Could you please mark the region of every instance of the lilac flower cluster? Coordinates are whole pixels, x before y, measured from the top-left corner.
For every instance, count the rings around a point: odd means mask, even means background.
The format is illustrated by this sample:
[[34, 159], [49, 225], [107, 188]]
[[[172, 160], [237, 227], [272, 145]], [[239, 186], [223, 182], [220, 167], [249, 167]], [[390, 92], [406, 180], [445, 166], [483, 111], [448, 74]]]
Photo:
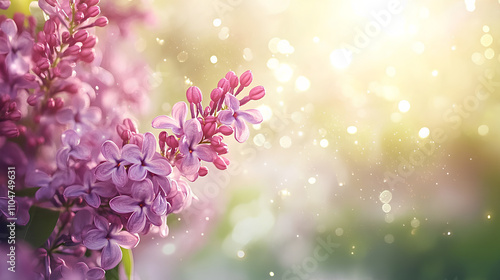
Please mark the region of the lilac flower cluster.
[[[248, 124], [262, 123], [262, 116], [257, 109], [241, 110], [242, 106], [265, 95], [263, 86], [252, 87], [244, 98], [238, 96], [251, 84], [253, 77], [249, 70], [238, 76], [233, 72], [228, 72], [211, 92], [208, 104], [204, 108], [202, 90], [194, 86], [187, 89], [187, 103], [179, 102], [174, 105], [170, 116], [158, 116], [152, 122], [152, 128], [160, 129], [158, 140], [151, 132], [141, 133], [133, 120], [123, 116], [132, 114], [129, 108], [143, 108], [147, 103], [148, 84], [143, 83], [149, 71], [140, 60], [132, 66], [133, 72], [124, 73], [119, 64], [126, 60], [117, 49], [131, 37], [124, 26], [119, 26], [111, 20], [118, 15], [113, 5], [108, 4], [110, 19], [101, 15], [99, 0], [39, 0], [38, 4], [47, 17], [46, 22], [37, 24], [33, 17], [16, 14], [11, 20], [0, 16], [0, 150], [2, 171], [12, 166], [17, 170], [17, 190], [27, 192], [21, 197], [17, 197], [14, 211], [19, 227], [32, 222], [36, 215], [29, 215], [41, 208], [57, 214], [51, 233], [35, 252], [37, 261], [32, 268], [31, 279], [103, 279], [105, 271], [115, 268], [122, 260], [122, 250], [132, 249], [139, 243], [141, 235], [154, 231], [165, 237], [168, 233], [167, 216], [172, 213], [178, 213], [190, 205], [195, 197], [188, 183], [208, 174], [207, 162], [222, 170], [226, 169], [230, 162], [226, 156], [229, 147], [224, 142], [224, 137], [233, 135], [238, 142], [245, 142], [249, 136]], [[7, 177], [0, 176], [0, 222], [11, 215], [8, 209]], [[103, 43], [98, 45], [95, 27], [105, 27]], [[0, 8], [7, 8], [11, 1], [0, 1]], [[135, 20], [146, 20], [144, 15]], [[122, 17], [117, 23], [125, 22]]]

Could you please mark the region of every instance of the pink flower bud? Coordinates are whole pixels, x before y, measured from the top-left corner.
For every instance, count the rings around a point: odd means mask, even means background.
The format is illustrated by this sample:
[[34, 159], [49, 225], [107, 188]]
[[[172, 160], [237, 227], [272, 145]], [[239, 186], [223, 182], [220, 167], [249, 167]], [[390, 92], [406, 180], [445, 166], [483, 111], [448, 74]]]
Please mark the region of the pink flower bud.
[[245, 71], [240, 77], [240, 84], [244, 87], [246, 87], [250, 85], [253, 79], [253, 75], [251, 71], [249, 70]]
[[62, 108], [64, 105], [64, 100], [62, 98], [58, 97], [55, 100], [55, 108], [58, 109]]
[[49, 98], [47, 101], [47, 106], [49, 109], [53, 109], [55, 106], [55, 100], [53, 98]]
[[57, 6], [56, 5], [56, 0], [45, 0], [46, 3], [53, 7]]
[[99, 2], [99, 0], [89, 0], [87, 1], [86, 1], [88, 6], [94, 6], [98, 4]]
[[70, 38], [71, 37], [69, 32], [68, 31], [64, 31], [61, 36], [63, 44], [64, 43], [68, 43], [68, 42]]
[[223, 94], [222, 89], [220, 88], [216, 88], [214, 89], [213, 89], [210, 95], [211, 100], [216, 103], [219, 101]]
[[80, 53], [81, 49], [79, 45], [71, 45], [73, 46], [69, 46], [63, 53], [63, 56], [71, 56], [78, 55]]
[[225, 93], [225, 92], [229, 91], [230, 86], [230, 82], [225, 78], [222, 78], [218, 83], [218, 87], [221, 88], [223, 93]]
[[36, 63], [37, 67], [40, 68], [41, 71], [45, 71], [45, 70], [49, 69], [50, 65], [50, 63], [48, 59], [46, 58], [43, 58], [39, 59]]
[[229, 164], [230, 163], [228, 159], [219, 156], [219, 157], [216, 158], [213, 163], [219, 170], [223, 170], [227, 169], [227, 168]]
[[33, 47], [34, 52], [41, 53], [39, 54], [44, 54], [45, 52], [45, 46], [41, 43], [36, 43]]
[[204, 166], [201, 166], [199, 170], [198, 171], [198, 175], [201, 177], [203, 177], [207, 175], [208, 173], [208, 168]]
[[231, 88], [235, 88], [238, 84], [238, 78], [234, 72], [233, 71], [229, 71], [225, 76], [225, 78], [229, 81], [230, 85]]
[[0, 122], [0, 135], [7, 136], [5, 137], [12, 138], [20, 136], [18, 135], [20, 134], [18, 129], [14, 122], [8, 121], [2, 121], [4, 122]]
[[216, 131], [216, 127], [215, 123], [211, 122], [210, 123], [206, 123], [203, 127], [202, 130], [205, 137], [208, 138], [212, 137], [215, 133]]
[[221, 144], [223, 139], [223, 137], [219, 136], [214, 136], [213, 138], [212, 136], [211, 143], [212, 145], [217, 146]]
[[94, 49], [84, 48], [86, 49], [82, 49], [82, 50], [79, 57], [80, 59], [81, 60], [85, 62], [90, 63], [94, 60], [95, 56], [95, 52]]
[[82, 43], [82, 47], [85, 48], [91, 48], [95, 46], [97, 41], [97, 37], [90, 35]]
[[87, 9], [88, 7], [89, 6], [85, 3], [79, 3], [77, 6], [77, 10], [83, 11]]
[[106, 16], [105, 18], [104, 16], [102, 17], [101, 17], [95, 20], [96, 21], [92, 24], [95, 26], [102, 27], [106, 27], [104, 26], [108, 25], [109, 21]]
[[95, 17], [99, 15], [100, 14], [100, 10], [99, 6], [92, 6], [88, 8], [86, 12], [86, 17]]
[[249, 95], [252, 100], [258, 100], [265, 96], [265, 90], [263, 86], [258, 86], [251, 89]]
[[78, 21], [82, 20], [85, 16], [83, 12], [81, 11], [77, 11], [74, 16], [76, 21]]
[[87, 30], [79, 30], [74, 34], [73, 39], [78, 42], [84, 42], [89, 36], [89, 34]]
[[188, 88], [186, 94], [188, 102], [197, 104], [201, 102], [202, 100], [202, 95], [201, 91], [198, 87], [194, 86], [192, 86]]
[[220, 127], [219, 127], [217, 132], [219, 132], [226, 136], [227, 136], [231, 135], [234, 131], [232, 127], [231, 126], [223, 125]]
[[179, 145], [179, 143], [175, 136], [171, 135], [167, 137], [166, 142], [169, 147], [174, 149], [178, 147]]
[[49, 20], [45, 22], [43, 29], [45, 34], [53, 34], [55, 32], [56, 28], [56, 24], [53, 20]]

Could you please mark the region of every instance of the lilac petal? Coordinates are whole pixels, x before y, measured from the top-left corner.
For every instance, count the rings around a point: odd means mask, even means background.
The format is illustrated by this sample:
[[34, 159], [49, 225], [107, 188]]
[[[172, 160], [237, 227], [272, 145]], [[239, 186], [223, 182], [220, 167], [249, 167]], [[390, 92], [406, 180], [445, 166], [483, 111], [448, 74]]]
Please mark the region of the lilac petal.
[[9, 42], [4, 38], [1, 38], [0, 36], [0, 54], [6, 54], [10, 52]]
[[148, 219], [152, 224], [157, 226], [161, 226], [162, 223], [161, 216], [155, 213], [149, 209], [145, 209], [145, 212]]
[[85, 277], [85, 275], [88, 271], [89, 269], [87, 265], [83, 262], [80, 262], [73, 266], [73, 271], [82, 276]]
[[189, 154], [184, 157], [181, 163], [181, 171], [186, 174], [192, 174], [198, 172], [199, 169], [201, 164], [200, 163], [198, 158], [191, 154]]
[[147, 171], [146, 167], [141, 164], [135, 164], [131, 166], [130, 166], [128, 170], [128, 177], [132, 180], [137, 181], [141, 181], [145, 179], [147, 175]]
[[74, 130], [70, 129], [68, 130], [66, 130], [61, 136], [61, 140], [63, 144], [63, 145], [73, 147], [78, 145], [80, 141], [80, 137], [78, 135]]
[[128, 162], [128, 163], [137, 164], [141, 164], [142, 158], [141, 152], [138, 146], [134, 144], [126, 144], [122, 149], [122, 158]]
[[151, 202], [154, 198], [153, 185], [150, 179], [146, 179], [142, 181], [135, 182], [132, 187], [132, 197], [140, 201], [144, 201], [147, 203]]
[[221, 111], [218, 115], [218, 119], [222, 124], [231, 125], [235, 120], [234, 115], [233, 117], [234, 111], [229, 109], [230, 110], [225, 110]]
[[148, 162], [147, 167], [147, 168], [150, 172], [160, 176], [166, 176], [170, 174], [172, 170], [172, 168], [168, 160], [162, 157], [159, 157]]
[[248, 122], [254, 124], [258, 124], [262, 122], [264, 120], [260, 111], [256, 109], [250, 109], [248, 110], [242, 111], [238, 111], [238, 118], [242, 118]]
[[48, 186], [51, 181], [51, 177], [47, 174], [45, 172], [38, 170], [33, 171], [35, 172], [28, 172], [26, 176], [25, 182], [28, 186], [37, 187]]
[[94, 208], [98, 208], [99, 207], [101, 203], [101, 199], [100, 198], [96, 193], [92, 192], [91, 193], [85, 196], [84, 197], [84, 198], [88, 205]]
[[115, 184], [119, 187], [124, 186], [128, 181], [128, 179], [126, 171], [124, 166], [122, 165], [119, 166], [119, 167], [115, 169], [115, 172], [113, 172], [111, 177], [114, 184]]
[[84, 237], [83, 243], [88, 249], [93, 250], [98, 250], [103, 248], [109, 242], [106, 238], [107, 232], [99, 230], [100, 229], [92, 229], [87, 232]]
[[112, 242], [108, 242], [108, 244], [103, 248], [101, 258], [101, 266], [104, 270], [108, 270], [114, 268], [121, 261], [122, 257], [122, 253], [119, 246], [116, 243]]
[[69, 151], [70, 153], [69, 148], [64, 148], [60, 150], [59, 150], [56, 155], [56, 164], [59, 169], [67, 169], [68, 167]]
[[152, 120], [152, 126], [153, 128], [166, 129], [172, 129], [178, 127], [177, 121], [168, 116], [162, 115], [163, 116], [158, 116]]
[[93, 185], [93, 192], [99, 195], [99, 196], [108, 198], [113, 196], [116, 195], [117, 191], [113, 184], [112, 184], [109, 182], [99, 182]]
[[183, 124], [187, 116], [188, 112], [188, 108], [186, 103], [184, 102], [178, 102], [173, 106], [172, 111], [172, 115], [179, 125], [178, 126], [182, 128], [183, 126]]
[[191, 119], [187, 121], [186, 122], [184, 128], [185, 137], [190, 145], [197, 144], [201, 141], [203, 134], [201, 127], [201, 125], [197, 119]]
[[142, 210], [139, 211], [133, 212], [133, 213], [129, 218], [127, 225], [128, 232], [135, 233], [141, 232], [144, 228], [146, 224], [146, 216]]
[[45, 1], [47, 0], [39, 0], [38, 3], [39, 7], [49, 16], [54, 15], [57, 13], [57, 8], [50, 5]]
[[169, 178], [164, 176], [152, 176], [152, 180], [154, 188], [155, 193], [156, 192], [158, 191], [157, 187], [159, 186], [163, 191], [164, 194], [167, 195], [171, 192], [171, 184]]
[[101, 148], [101, 152], [106, 159], [108, 160], [112, 160], [117, 161], [121, 159], [120, 152], [118, 147], [113, 141], [109, 140], [107, 140], [107, 141], [103, 143]]
[[101, 268], [97, 267], [89, 270], [86, 274], [87, 279], [92, 280], [98, 280], [104, 278], [105, 274], [105, 271]]
[[143, 143], [142, 150], [143, 155], [146, 160], [153, 158], [154, 154], [155, 156], [156, 148], [156, 140], [154, 135], [153, 134], [148, 132], [148, 133], [145, 134]]
[[95, 216], [94, 219], [94, 223], [95, 225], [99, 230], [108, 232], [109, 230], [109, 222], [105, 217], [99, 216]]
[[36, 192], [35, 197], [39, 201], [51, 199], [55, 194], [56, 190], [50, 187], [42, 187]]
[[64, 191], [64, 196], [70, 198], [78, 197], [87, 193], [85, 187], [81, 185], [74, 185], [67, 187]]
[[63, 108], [56, 113], [56, 119], [59, 123], [63, 124], [67, 124], [73, 122], [74, 122], [74, 113], [72, 109], [70, 108]]
[[197, 157], [204, 161], [211, 162], [217, 158], [217, 153], [212, 149], [210, 145], [203, 144], [197, 146], [195, 152]]
[[156, 214], [158, 215], [162, 215], [166, 213], [167, 207], [166, 201], [164, 197], [160, 194], [158, 194], [156, 198], [154, 200], [151, 206], [151, 210]]
[[29, 69], [29, 64], [21, 57], [16, 53], [11, 52], [6, 56], [5, 61], [9, 71], [9, 73], [17, 75], [22, 75], [26, 73]]
[[10, 40], [17, 34], [17, 27], [15, 23], [12, 19], [7, 19], [0, 25], [0, 29], [8, 36]]
[[118, 213], [125, 214], [125, 213], [129, 213], [140, 210], [140, 208], [137, 201], [129, 196], [125, 195], [121, 195], [113, 198], [109, 202], [111, 209]]
[[111, 178], [112, 174], [115, 170], [115, 166], [117, 165], [111, 162], [104, 162], [100, 164], [95, 168], [95, 175], [98, 180], [102, 180], [103, 181], [107, 180]]
[[231, 94], [226, 94], [225, 100], [225, 104], [231, 109], [234, 111], [238, 111], [240, 107], [239, 102], [239, 101], [236, 97]]
[[113, 235], [113, 240], [122, 247], [127, 249], [131, 249], [135, 247], [139, 242], [139, 237], [126, 231], [121, 231]]
[[88, 160], [90, 156], [91, 152], [90, 149], [85, 146], [80, 145], [75, 147], [74, 147], [72, 151], [69, 153], [73, 158], [81, 160]]
[[245, 122], [241, 119], [238, 119], [237, 117], [235, 124], [236, 131], [235, 135], [235, 139], [239, 142], [242, 143], [246, 141], [248, 139], [249, 135], [249, 130]]

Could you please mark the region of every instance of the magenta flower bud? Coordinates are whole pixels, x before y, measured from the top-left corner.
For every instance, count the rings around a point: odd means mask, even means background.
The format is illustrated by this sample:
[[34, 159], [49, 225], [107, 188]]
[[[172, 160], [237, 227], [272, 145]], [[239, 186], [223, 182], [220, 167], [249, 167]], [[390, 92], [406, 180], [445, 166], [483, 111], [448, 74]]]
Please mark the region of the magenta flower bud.
[[132, 137], [132, 133], [128, 130], [124, 130], [120, 135], [120, 137], [124, 142], [128, 142]]
[[240, 77], [240, 84], [244, 87], [246, 87], [250, 85], [253, 79], [253, 75], [251, 71], [249, 70], [245, 71]]
[[16, 109], [17, 110], [13, 110], [9, 115], [9, 119], [13, 121], [18, 121], [20, 120], [22, 116], [21, 111]]
[[64, 100], [62, 98], [58, 97], [55, 100], [55, 108], [58, 109], [62, 108], [64, 105]]
[[53, 20], [49, 20], [45, 22], [43, 29], [45, 34], [53, 34], [55, 32], [56, 28], [56, 24]]
[[99, 15], [100, 14], [100, 10], [99, 6], [92, 6], [88, 8], [86, 12], [86, 17], [95, 17]]
[[225, 78], [229, 81], [230, 85], [231, 88], [235, 88], [238, 84], [238, 78], [236, 74], [232, 71], [229, 71], [225, 76]]
[[88, 7], [89, 6], [85, 3], [79, 3], [77, 6], [77, 10], [83, 11], [87, 9]]
[[79, 88], [77, 84], [71, 83], [63, 87], [62, 91], [66, 91], [66, 92], [74, 94], [78, 92]]
[[29, 82], [35, 81], [36, 77], [35, 75], [28, 73], [27, 73], [23, 75], [23, 78], [27, 81], [31, 81]]
[[2, 121], [4, 122], [0, 122], [0, 134], [9, 138], [14, 138], [19, 136], [19, 134], [20, 134], [18, 129], [14, 122], [8, 121]]
[[216, 146], [221, 145], [223, 138], [224, 137], [218, 136], [214, 136], [210, 141], [213, 146]]
[[89, 0], [87, 1], [86, 1], [88, 6], [94, 6], [98, 4], [99, 2], [99, 0]]
[[95, 20], [96, 21], [92, 24], [95, 26], [101, 27], [105, 27], [109, 22], [108, 18], [103, 16], [104, 17], [101, 17]]
[[216, 167], [220, 170], [226, 170], [229, 164], [230, 163], [228, 159], [218, 156], [213, 162]]
[[86, 48], [82, 50], [80, 54], [80, 60], [81, 60], [85, 62], [90, 63], [94, 60], [95, 56], [95, 50]]
[[44, 71], [48, 69], [49, 69], [50, 65], [50, 63], [48, 59], [46, 58], [43, 58], [39, 59], [36, 63], [37, 67], [42, 71]]
[[41, 53], [39, 54], [44, 54], [45, 52], [45, 46], [41, 43], [36, 43], [33, 47], [34, 52]]
[[47, 106], [49, 109], [53, 109], [55, 106], [55, 100], [53, 98], [49, 98], [47, 101]]
[[218, 87], [221, 88], [223, 93], [225, 93], [225, 92], [229, 91], [230, 86], [230, 82], [225, 78], [222, 78], [218, 83]]
[[97, 41], [97, 37], [90, 35], [84, 40], [86, 41], [82, 41], [83, 48], [91, 48], [95, 46]]
[[78, 55], [80, 53], [81, 49], [79, 45], [71, 45], [73, 46], [69, 46], [63, 53], [63, 56], [69, 56]]
[[258, 100], [265, 96], [265, 90], [263, 86], [258, 86], [251, 89], [249, 95], [252, 100]]
[[212, 136], [216, 133], [216, 124], [212, 122], [205, 124], [202, 129], [203, 131], [203, 133], [206, 138], [210, 138]]
[[168, 135], [166, 131], [161, 131], [159, 135], [159, 143], [160, 149], [162, 152], [162, 154], [165, 150], [166, 146], [166, 140]]
[[186, 94], [188, 102], [197, 104], [201, 102], [202, 100], [202, 95], [201, 91], [198, 87], [194, 86], [192, 86], [188, 88]]
[[70, 38], [71, 37], [69, 32], [68, 31], [64, 31], [61, 35], [62, 41], [64, 43], [68, 43], [68, 42]]
[[211, 100], [215, 103], [217, 103], [220, 99], [222, 97], [223, 93], [221, 88], [217, 88], [213, 89], [210, 95]]
[[208, 168], [204, 166], [201, 166], [199, 170], [198, 171], [198, 175], [201, 177], [203, 177], [207, 175], [208, 173]]
[[231, 135], [234, 131], [234, 130], [231, 126], [223, 125], [220, 127], [219, 127], [217, 132], [219, 132], [226, 136], [227, 136]]
[[19, 124], [18, 129], [20, 133], [20, 135], [26, 135], [27, 129], [27, 127], [22, 125], [20, 125]]
[[87, 30], [79, 30], [74, 34], [73, 39], [78, 42], [84, 42], [89, 36], [89, 34]]
[[82, 20], [85, 16], [83, 12], [81, 11], [77, 11], [74, 16], [76, 21], [78, 21]]
[[166, 140], [166, 144], [171, 148], [175, 149], [176, 148], [179, 146], [179, 143], [175, 136], [171, 135], [169, 136], [168, 136]]

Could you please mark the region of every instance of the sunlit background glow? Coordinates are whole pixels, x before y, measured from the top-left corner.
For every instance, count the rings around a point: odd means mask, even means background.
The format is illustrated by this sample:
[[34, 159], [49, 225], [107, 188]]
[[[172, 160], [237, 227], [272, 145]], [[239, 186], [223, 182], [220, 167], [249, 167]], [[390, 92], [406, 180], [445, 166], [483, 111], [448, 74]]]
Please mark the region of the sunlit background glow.
[[195, 84], [205, 93], [205, 104], [211, 91], [229, 69], [239, 74], [249, 69], [254, 73], [254, 85], [266, 86], [266, 98], [249, 104], [263, 112], [263, 124], [251, 126], [251, 136], [244, 145], [236, 145], [234, 139], [229, 139], [231, 168], [223, 173], [210, 166], [210, 174], [191, 186], [199, 199], [181, 215], [169, 216], [170, 235], [163, 239], [153, 233], [142, 238], [141, 245], [134, 250], [137, 275], [142, 279], [291, 279], [500, 279], [500, 225], [496, 217], [500, 209], [500, 66], [500, 1], [450, 0], [439, 1], [373, 0], [323, 1], [275, 0], [243, 1], [239, 0], [177, 1], [143, 0], [144, 4], [153, 6], [152, 26], [133, 26], [137, 31], [134, 48], [146, 58], [151, 68], [151, 84], [154, 88], [150, 114], [143, 119], [141, 131], [150, 130], [149, 120], [159, 114], [169, 114], [174, 103], [185, 98], [185, 90]]

